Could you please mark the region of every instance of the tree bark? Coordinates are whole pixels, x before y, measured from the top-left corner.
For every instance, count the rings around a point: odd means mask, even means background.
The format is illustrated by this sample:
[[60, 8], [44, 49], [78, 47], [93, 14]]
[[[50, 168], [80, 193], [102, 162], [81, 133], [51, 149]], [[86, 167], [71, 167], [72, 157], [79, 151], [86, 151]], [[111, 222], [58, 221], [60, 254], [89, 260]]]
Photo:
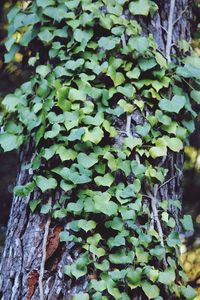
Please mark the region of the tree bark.
[[[39, 195], [35, 191], [31, 196], [26, 198], [14, 197], [8, 225], [5, 246], [1, 264], [1, 269], [0, 296], [2, 300], [39, 300], [39, 292], [38, 281], [40, 274], [40, 268], [43, 255], [42, 250], [42, 246], [47, 218], [39, 214], [33, 214], [30, 212], [29, 203], [31, 199], [36, 199]], [[45, 263], [45, 274], [43, 282], [45, 299], [54, 300], [65, 300], [72, 299], [72, 295], [77, 292], [85, 290], [87, 283], [87, 277], [77, 281], [70, 280], [63, 274], [62, 269], [63, 265], [69, 264], [79, 255], [78, 250], [73, 243], [69, 244], [61, 243], [59, 239], [59, 234], [66, 225], [51, 219], [47, 242], [46, 252], [47, 256]], [[157, 199], [161, 200], [166, 199], [181, 199], [181, 187], [182, 175], [178, 170], [183, 170], [183, 153], [178, 154], [170, 153], [163, 162], [155, 161], [155, 165], [161, 165], [169, 170], [166, 184], [160, 188], [157, 195]], [[143, 34], [152, 33], [161, 52], [166, 53], [167, 35], [169, 28], [168, 20], [170, 9], [170, 1], [156, 1], [160, 9], [151, 20], [147, 21], [142, 18], [138, 19], [143, 28]], [[183, 39], [190, 40], [190, 27], [189, 22], [190, 12], [184, 9], [189, 6], [189, 0], [177, 0], [175, 6], [173, 13], [173, 21], [175, 23], [172, 29], [172, 37], [171, 44], [176, 44], [171, 49], [171, 53], [178, 55], [179, 51], [176, 45], [179, 40]], [[32, 152], [32, 142], [28, 147], [21, 149], [19, 156], [19, 168], [17, 181], [17, 185], [27, 184], [32, 174], [24, 166], [29, 163], [34, 155]], [[132, 115], [132, 130], [134, 130], [134, 126], [140, 123], [141, 117], [138, 112]], [[177, 227], [179, 227], [179, 212], [172, 206], [171, 211], [177, 222]], [[146, 299], [147, 298], [139, 293], [132, 298], [136, 300]], [[122, 130], [125, 128], [125, 123], [120, 120], [118, 128]], [[55, 197], [60, 197], [58, 193]]]

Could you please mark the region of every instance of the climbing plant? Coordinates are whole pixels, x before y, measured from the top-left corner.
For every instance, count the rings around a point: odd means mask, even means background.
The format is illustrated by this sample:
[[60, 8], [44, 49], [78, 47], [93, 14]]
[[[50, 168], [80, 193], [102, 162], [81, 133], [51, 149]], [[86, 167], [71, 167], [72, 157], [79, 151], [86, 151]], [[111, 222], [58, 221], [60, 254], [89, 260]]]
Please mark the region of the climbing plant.
[[[43, 256], [40, 273], [39, 284], [41, 300], [44, 294], [42, 283], [44, 272], [46, 242], [51, 219], [67, 220], [67, 224], [59, 236], [62, 242], [73, 243], [79, 247], [79, 255], [75, 262], [63, 266], [63, 273], [76, 280], [88, 275], [89, 281], [84, 293], [75, 294], [73, 299], [129, 299], [134, 290], [141, 290], [147, 298], [161, 300], [170, 295], [171, 299], [193, 299], [197, 293], [187, 284], [187, 278], [182, 270], [178, 259], [180, 242], [177, 230], [181, 225], [186, 230], [193, 230], [191, 217], [187, 215], [178, 221], [170, 212], [170, 207], [180, 210], [181, 206], [179, 199], [160, 199], [159, 191], [171, 181], [165, 161], [168, 154], [181, 152], [185, 142], [194, 129], [195, 108], [199, 103], [200, 58], [188, 53], [185, 40], [183, 50], [180, 44], [180, 58], [172, 54], [172, 25], [168, 29], [166, 54], [160, 51], [152, 35], [143, 32], [140, 21], [154, 15], [158, 9], [156, 1], [144, 0], [133, 1], [127, 0], [70, 0], [35, 0], [13, 6], [8, 15], [9, 26], [8, 33], [6, 62], [10, 62], [19, 51], [26, 51], [29, 55], [28, 63], [32, 74], [31, 78], [13, 93], [6, 96], [3, 101], [4, 108], [1, 119], [3, 131], [0, 136], [0, 144], [4, 151], [10, 151], [18, 148], [22, 145], [30, 143], [35, 156], [26, 167], [29, 171], [31, 181], [22, 186], [16, 186], [14, 192], [17, 196], [24, 197], [30, 195], [30, 209], [32, 213], [40, 213], [48, 215], [43, 244]], [[38, 199], [31, 198], [31, 193], [38, 190]], [[137, 116], [137, 126], [133, 122], [133, 118]]]

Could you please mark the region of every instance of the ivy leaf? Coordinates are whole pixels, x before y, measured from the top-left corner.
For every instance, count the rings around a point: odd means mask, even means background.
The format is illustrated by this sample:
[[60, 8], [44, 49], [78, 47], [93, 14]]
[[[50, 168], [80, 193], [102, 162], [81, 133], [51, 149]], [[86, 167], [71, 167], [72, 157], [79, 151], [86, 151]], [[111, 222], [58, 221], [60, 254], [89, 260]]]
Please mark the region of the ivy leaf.
[[72, 129], [69, 136], [66, 138], [70, 141], [80, 140], [85, 131], [84, 128], [79, 128], [77, 129]]
[[130, 12], [134, 15], [141, 15], [148, 16], [150, 9], [150, 4], [149, 0], [138, 0], [133, 2], [131, 2], [129, 6]]
[[167, 68], [167, 62], [164, 56], [158, 52], [156, 52], [155, 58], [157, 62], [160, 66], [162, 68]]
[[95, 289], [97, 291], [101, 292], [105, 290], [107, 286], [105, 281], [104, 280], [100, 280], [98, 281], [94, 279], [92, 279], [91, 282], [91, 287]]
[[95, 181], [98, 186], [105, 186], [110, 187], [112, 184], [114, 180], [114, 177], [109, 173], [108, 173], [103, 176], [99, 176], [95, 177], [94, 181]]
[[144, 72], [150, 69], [151, 69], [157, 65], [156, 61], [154, 60], [156, 59], [140, 59], [139, 61], [139, 65], [142, 71], [144, 71]]
[[52, 130], [46, 132], [44, 136], [45, 139], [51, 138], [49, 139], [55, 138], [59, 134], [61, 127], [59, 124], [55, 123], [54, 125], [53, 123]]
[[65, 9], [61, 6], [58, 6], [54, 7], [47, 7], [43, 10], [43, 14], [59, 22], [63, 19], [67, 17], [67, 13]]
[[72, 300], [89, 300], [89, 294], [85, 293], [81, 293], [77, 294], [74, 294]]
[[137, 67], [134, 68], [134, 69], [128, 72], [127, 73], [127, 77], [131, 79], [138, 79], [141, 73], [140, 69]]
[[90, 231], [95, 228], [96, 228], [96, 222], [92, 220], [89, 221], [82, 219], [78, 221], [78, 227], [82, 229], [86, 232]]
[[145, 294], [148, 298], [149, 299], [153, 299], [159, 296], [160, 292], [159, 288], [155, 285], [153, 285], [147, 281], [143, 281], [142, 284], [142, 288]]
[[54, 37], [54, 35], [47, 29], [46, 29], [42, 31], [38, 34], [38, 36], [42, 42], [43, 41], [49, 43]]
[[178, 67], [176, 71], [177, 74], [183, 76], [185, 78], [193, 78], [200, 79], [200, 67], [198, 67], [194, 65], [188, 63], [186, 64], [182, 67]]
[[185, 106], [186, 102], [186, 98], [183, 96], [177, 95], [173, 97], [172, 100], [163, 99], [159, 102], [159, 106], [161, 109], [162, 110], [170, 112], [173, 112], [178, 114], [183, 107]]
[[42, 206], [40, 212], [43, 214], [48, 214], [49, 213], [51, 209], [51, 205], [48, 203], [43, 205]]
[[3, 99], [2, 103], [6, 108], [7, 111], [12, 112], [16, 111], [18, 105], [20, 105], [20, 104], [25, 106], [26, 102], [24, 98], [22, 96], [18, 96], [11, 94], [9, 94]]
[[87, 44], [89, 40], [90, 40], [93, 35], [93, 31], [91, 30], [82, 30], [78, 28], [78, 30], [77, 28], [74, 32], [74, 39], [79, 42], [82, 43], [83, 41], [86, 45]]
[[51, 71], [51, 68], [49, 66], [45, 65], [41, 65], [36, 68], [36, 73], [38, 73], [41, 77], [45, 78]]
[[134, 255], [133, 251], [126, 253], [126, 250], [124, 249], [122, 249], [112, 254], [109, 254], [109, 259], [111, 263], [116, 264], [131, 264], [133, 263]]
[[39, 199], [37, 200], [33, 200], [29, 203], [29, 207], [30, 207], [32, 213], [34, 213], [34, 212], [38, 206], [41, 202], [41, 200]]
[[16, 149], [22, 144], [23, 140], [23, 136], [19, 136], [19, 137], [13, 134], [7, 133], [3, 133], [1, 134], [0, 135], [0, 146], [3, 148], [4, 152], [12, 151], [12, 150]]
[[123, 108], [124, 112], [129, 112], [129, 113], [133, 112], [134, 108], [134, 106], [123, 99], [120, 99], [118, 103], [121, 108]]
[[[135, 50], [140, 53], [143, 54], [148, 50], [149, 44], [148, 39], [145, 37], [131, 37], [128, 42], [128, 44], [131, 49], [131, 50]], [[144, 60], [143, 65], [145, 70], [145, 65], [148, 65], [148, 60]], [[140, 71], [140, 69], [138, 73], [138, 70], [136, 74], [138, 74]], [[150, 67], [147, 67], [147, 71], [149, 68]], [[142, 61], [140, 61], [141, 63], [142, 66]], [[142, 70], [142, 67], [141, 68]]]
[[167, 145], [172, 151], [177, 152], [181, 152], [179, 151], [183, 149], [183, 144], [181, 140], [177, 138], [169, 138], [167, 144]]
[[194, 231], [193, 223], [192, 218], [190, 215], [184, 215], [183, 219], [181, 219], [181, 222], [183, 226], [186, 231]]
[[197, 292], [189, 285], [186, 287], [181, 287], [181, 292], [184, 297], [189, 300], [193, 300], [197, 295]]
[[167, 268], [169, 269], [164, 270], [166, 271], [160, 272], [159, 276], [158, 281], [164, 284], [165, 285], [171, 285], [175, 280], [175, 276], [176, 278], [174, 270]]
[[200, 104], [200, 91], [194, 90], [191, 91], [191, 96], [194, 101], [198, 104]]
[[90, 252], [91, 252], [96, 256], [99, 258], [105, 255], [105, 250], [101, 247], [99, 247], [99, 248], [92, 244], [90, 247]]
[[30, 182], [25, 185], [20, 185], [15, 187], [14, 189], [14, 193], [16, 196], [25, 197], [29, 195], [34, 189], [35, 188], [35, 184], [34, 182]]
[[77, 152], [72, 149], [66, 148], [65, 146], [61, 146], [56, 150], [56, 154], [58, 154], [59, 155], [62, 162], [64, 161], [71, 160], [75, 160], [76, 156], [77, 156]]
[[110, 195], [107, 193], [100, 193], [94, 196], [94, 203], [95, 209], [96, 209], [101, 212], [109, 216], [114, 215], [116, 214], [118, 209], [118, 205], [112, 201], [110, 201]]
[[131, 150], [133, 150], [136, 146], [140, 147], [142, 144], [142, 140], [143, 139], [139, 138], [128, 137], [124, 139], [124, 143], [125, 147], [127, 147]]
[[101, 37], [98, 42], [99, 47], [103, 48], [105, 50], [110, 50], [114, 49], [117, 43], [119, 43], [119, 38], [115, 37]]
[[36, 0], [36, 2], [38, 6], [43, 8], [43, 9], [47, 7], [48, 6], [53, 6], [55, 4], [55, 0]]
[[86, 127], [85, 129], [85, 133], [83, 137], [83, 141], [85, 142], [89, 141], [95, 144], [98, 144], [102, 139], [104, 135], [104, 133], [102, 129], [98, 127], [94, 127], [94, 128], [90, 130]]
[[67, 231], [64, 231], [60, 232], [60, 241], [63, 242], [69, 242], [73, 240], [73, 235], [69, 234], [69, 232]]
[[133, 284], [133, 286], [137, 285], [137, 286], [139, 285], [140, 287], [141, 281], [142, 270], [141, 268], [133, 269], [129, 268], [131, 269], [128, 269], [127, 277], [128, 281], [128, 283], [132, 286]]
[[37, 185], [41, 190], [43, 192], [44, 192], [50, 189], [55, 189], [57, 186], [57, 181], [53, 178], [47, 178], [43, 176], [36, 176], [35, 181]]
[[156, 157], [166, 156], [167, 154], [167, 145], [166, 141], [162, 138], [159, 138], [156, 142], [156, 146], [151, 148], [149, 151], [149, 155], [150, 154], [152, 158], [158, 158]]
[[98, 158], [97, 160], [94, 154], [87, 155], [84, 153], [80, 153], [79, 155], [78, 153], [77, 159], [78, 163], [82, 165], [84, 168], [88, 169], [98, 162]]
[[180, 241], [179, 234], [176, 232], [171, 232], [168, 237], [167, 239], [167, 243], [169, 247], [172, 247], [177, 248], [175, 247], [180, 245]]

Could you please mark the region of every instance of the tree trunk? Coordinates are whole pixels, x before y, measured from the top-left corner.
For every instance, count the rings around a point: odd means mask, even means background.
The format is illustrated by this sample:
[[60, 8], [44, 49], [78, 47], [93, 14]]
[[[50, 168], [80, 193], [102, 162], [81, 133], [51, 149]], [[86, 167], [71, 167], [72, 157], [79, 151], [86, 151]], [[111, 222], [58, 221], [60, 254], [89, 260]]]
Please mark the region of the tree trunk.
[[[24, 198], [14, 196], [7, 231], [5, 246], [1, 264], [1, 291], [0, 295], [2, 300], [39, 300], [39, 292], [38, 281], [40, 274], [41, 262], [43, 258], [42, 248], [47, 218], [40, 214], [32, 214], [29, 207], [30, 197]], [[48, 235], [46, 251], [45, 274], [43, 282], [45, 298], [51, 300], [63, 300], [72, 299], [72, 295], [77, 292], [84, 291], [87, 285], [88, 279], [84, 277], [80, 280], [72, 280], [63, 274], [62, 269], [63, 265], [70, 264], [79, 255], [78, 250], [73, 243], [61, 243], [59, 239], [59, 235], [65, 225], [64, 222], [59, 222], [52, 219], [50, 222], [50, 227]], [[179, 154], [169, 153], [165, 160], [161, 161], [155, 161], [155, 165], [159, 164], [169, 170], [166, 184], [163, 185], [157, 192], [157, 198], [161, 200], [170, 199], [180, 199], [181, 195], [181, 187], [183, 164], [183, 153]], [[166, 31], [170, 31], [168, 21], [170, 10], [170, 1], [156, 1], [160, 9], [148, 23], [140, 16], [138, 20], [142, 26], [144, 34], [152, 33], [161, 52], [166, 52], [167, 36]], [[190, 39], [189, 9], [185, 9], [189, 4], [189, 0], [177, 0], [175, 6], [172, 16], [174, 24], [172, 32], [172, 45], [170, 54], [179, 55], [177, 44], [181, 39]], [[32, 152], [33, 147], [30, 142], [29, 147], [21, 149], [19, 157], [19, 169], [17, 181], [17, 185], [23, 185], [29, 181], [31, 174], [24, 166], [29, 163], [34, 155]], [[132, 116], [132, 131], [136, 125], [141, 124], [141, 117], [138, 110]], [[172, 213], [177, 221], [177, 229], [179, 226], [179, 211], [171, 207]], [[117, 129], [124, 131], [125, 125], [121, 120], [117, 120]], [[132, 295], [132, 299], [146, 299], [146, 297], [138, 291], [138, 295]], [[35, 192], [31, 194], [31, 199], [37, 199], [38, 194]], [[155, 222], [158, 231], [160, 225]], [[166, 299], [173, 299], [166, 295]], [[55, 197], [59, 197], [59, 193]]]

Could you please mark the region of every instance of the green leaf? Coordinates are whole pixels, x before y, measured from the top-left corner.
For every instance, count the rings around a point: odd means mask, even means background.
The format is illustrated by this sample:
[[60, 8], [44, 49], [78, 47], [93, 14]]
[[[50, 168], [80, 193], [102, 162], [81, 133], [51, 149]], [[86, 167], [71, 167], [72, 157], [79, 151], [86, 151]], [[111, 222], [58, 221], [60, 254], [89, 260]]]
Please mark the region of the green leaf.
[[96, 228], [96, 222], [92, 220], [89, 221], [82, 219], [78, 221], [78, 227], [82, 229], [87, 232], [92, 230], [92, 229]]
[[45, 132], [44, 138], [46, 139], [50, 138], [51, 139], [57, 137], [60, 131], [61, 127], [59, 124], [55, 123], [54, 125], [53, 123], [52, 130]]
[[114, 180], [114, 177], [109, 173], [108, 173], [103, 176], [99, 176], [95, 177], [94, 182], [95, 180], [95, 183], [99, 186], [105, 186], [110, 187], [112, 184]]
[[138, 79], [141, 73], [140, 69], [137, 67], [134, 68], [134, 69], [128, 72], [127, 73], [127, 77], [131, 79]]
[[85, 293], [81, 293], [73, 295], [72, 300], [89, 300], [89, 294]]
[[177, 74], [183, 76], [185, 78], [193, 78], [200, 79], [200, 67], [190, 64], [186, 64], [182, 67], [178, 67], [176, 71]]
[[51, 209], [51, 205], [48, 203], [43, 205], [42, 206], [40, 212], [43, 214], [48, 214], [49, 213]]
[[86, 127], [85, 130], [85, 134], [83, 136], [83, 141], [85, 142], [89, 141], [95, 144], [98, 144], [102, 139], [104, 135], [104, 133], [102, 129], [98, 127], [94, 127], [94, 128], [90, 130]]
[[157, 62], [160, 66], [162, 68], [167, 68], [167, 62], [164, 56], [158, 52], [156, 52], [155, 58]]
[[184, 297], [189, 300], [193, 300], [197, 295], [197, 292], [189, 285], [186, 287], [181, 287], [181, 292]]
[[99, 258], [105, 255], [106, 252], [105, 251], [102, 247], [99, 247], [99, 248], [92, 244], [90, 247], [90, 252], [91, 252], [96, 256]]
[[153, 299], [159, 296], [160, 292], [159, 288], [155, 285], [153, 285], [147, 281], [143, 281], [142, 284], [142, 288], [145, 294], [148, 298], [149, 299]]
[[77, 152], [72, 149], [68, 148], [65, 147], [65, 146], [61, 146], [56, 150], [56, 154], [58, 154], [59, 155], [62, 162], [69, 160], [75, 160], [76, 156], [77, 156]]
[[19, 137], [13, 134], [7, 133], [3, 133], [1, 134], [0, 135], [0, 144], [3, 149], [5, 152], [14, 150], [15, 149], [16, 149], [22, 144], [23, 140], [23, 136], [21, 136]]
[[62, 231], [60, 234], [60, 241], [63, 242], [69, 242], [73, 240], [73, 235], [69, 234], [69, 232], [67, 231]]
[[144, 72], [150, 69], [151, 69], [157, 65], [156, 61], [154, 60], [156, 59], [140, 59], [139, 61], [139, 65], [142, 71], [144, 71]]
[[179, 234], [176, 232], [171, 232], [168, 237], [167, 240], [167, 244], [171, 247], [177, 248], [175, 247], [180, 245], [180, 241]]
[[91, 282], [91, 287], [97, 291], [101, 292], [105, 290], [107, 286], [105, 281], [104, 280], [100, 280], [98, 281], [94, 279], [92, 279]]
[[[131, 37], [129, 40], [128, 44], [131, 50], [135, 50], [140, 53], [143, 54], [147, 51], [149, 46], [149, 42], [147, 38], [145, 37], [139, 37], [135, 36], [137, 37]], [[145, 70], [145, 66], [148, 66], [147, 69], [148, 70], [149, 68], [148, 61], [149, 60], [144, 60], [143, 65], [141, 60], [141, 66], [139, 67], [143, 66]], [[135, 74], [138, 74], [138, 70], [137, 73]], [[140, 73], [140, 70], [139, 71]]]
[[34, 182], [30, 182], [25, 185], [19, 185], [14, 188], [14, 194], [17, 196], [21, 197], [25, 197], [29, 195], [34, 189], [35, 188], [35, 184]]
[[181, 152], [179, 151], [183, 149], [183, 144], [181, 140], [177, 138], [171, 138], [167, 139], [167, 145], [172, 151], [177, 152]]
[[121, 99], [121, 101], [120, 99], [118, 103], [119, 105], [119, 106], [123, 108], [124, 112], [129, 112], [129, 113], [133, 112], [134, 108], [134, 106], [123, 99]]
[[118, 205], [112, 201], [110, 201], [110, 196], [109, 194], [105, 192], [106, 193], [100, 193], [100, 192], [94, 196], [94, 205], [95, 209], [109, 216], [114, 215], [116, 214], [118, 209]]
[[80, 153], [79, 155], [78, 153], [77, 159], [78, 163], [82, 165], [84, 168], [88, 169], [98, 162], [98, 160], [94, 154], [93, 153], [88, 155], [84, 153]]
[[35, 181], [37, 185], [41, 190], [43, 192], [44, 192], [50, 189], [55, 189], [57, 186], [57, 181], [53, 178], [47, 178], [43, 176], [36, 176]]
[[149, 0], [138, 0], [133, 2], [131, 2], [129, 6], [130, 12], [134, 15], [141, 15], [148, 16], [148, 15], [150, 11], [150, 6], [151, 8]]
[[127, 277], [128, 281], [128, 282], [131, 286], [135, 286], [135, 285], [137, 286], [141, 284], [141, 281], [142, 269], [139, 268], [135, 269], [130, 269], [132, 268], [128, 269]]
[[32, 213], [34, 213], [34, 212], [38, 206], [41, 202], [41, 200], [39, 199], [37, 200], [33, 200], [29, 203], [29, 207], [30, 207]]
[[164, 284], [165, 285], [172, 285], [170, 284], [174, 283], [176, 277], [175, 274], [174, 270], [167, 268], [169, 269], [167, 269], [164, 271], [159, 273], [159, 276], [158, 281]]
[[50, 66], [45, 65], [41, 65], [36, 68], [36, 73], [38, 73], [41, 77], [45, 78], [51, 71], [51, 70]]
[[85, 131], [84, 128], [80, 128], [76, 129], [72, 129], [69, 136], [66, 138], [70, 141], [80, 140], [83, 135]]
[[125, 245], [125, 238], [121, 235], [116, 235], [118, 236], [109, 238], [107, 242], [110, 249], [112, 249], [114, 247], [119, 247], [123, 245], [124, 247]]
[[67, 17], [67, 11], [63, 8], [65, 7], [61, 6], [57, 5], [56, 7], [47, 7], [43, 10], [43, 14], [59, 22], [63, 20], [63, 19]]
[[143, 139], [139, 138], [128, 137], [124, 139], [124, 143], [125, 147], [131, 148], [129, 149], [132, 150], [137, 146], [140, 147], [142, 144], [142, 140]]
[[[54, 169], [53, 168], [53, 173], [54, 172], [58, 174], [64, 179], [67, 181], [70, 181], [75, 184], [83, 184], [91, 181], [90, 177], [88, 176], [88, 172], [85, 171], [88, 171], [84, 169], [83, 172], [83, 173], [75, 171], [66, 167], [60, 168], [59, 167]], [[90, 172], [89, 173], [90, 175]]]
[[182, 222], [183, 228], [187, 231], [194, 231], [194, 228], [192, 218], [190, 215], [184, 215], [183, 219], [181, 219], [181, 224]]
[[169, 112], [173, 112], [178, 114], [183, 107], [185, 106], [186, 102], [186, 97], [177, 95], [173, 97], [172, 100], [162, 99], [159, 103], [159, 107], [163, 110]]
[[158, 158], [156, 157], [166, 156], [167, 154], [167, 145], [166, 141], [162, 138], [160, 138], [155, 142], [156, 146], [151, 148], [149, 151], [149, 155], [150, 154], [152, 158]]
[[17, 96], [12, 94], [8, 94], [3, 100], [2, 103], [6, 108], [7, 111], [12, 112], [16, 111], [17, 108], [20, 104], [24, 106], [26, 105], [26, 100], [21, 96]]
[[46, 29], [42, 31], [38, 34], [39, 39], [42, 41], [49, 43], [54, 37], [54, 35], [47, 29]]
[[110, 50], [114, 49], [117, 44], [118, 42], [119, 44], [119, 38], [110, 36], [106, 37], [101, 37], [98, 42], [99, 47], [103, 48], [105, 50]]
[[86, 45], [87, 44], [89, 40], [90, 40], [93, 35], [93, 31], [88, 29], [89, 30], [82, 30], [78, 28], [78, 30], [77, 28], [74, 32], [74, 39], [79, 42], [82, 43], [83, 41]]
[[112, 254], [109, 254], [109, 259], [111, 263], [116, 264], [132, 264], [134, 259], [134, 255], [133, 251], [131, 251], [127, 253], [125, 249], [122, 249], [117, 252]]
[[52, 4], [52, 7], [55, 3], [55, 0], [36, 0], [37, 6], [44, 8], [43, 9], [47, 7], [47, 6], [51, 6]]
[[200, 104], [200, 91], [194, 90], [191, 91], [191, 96], [194, 101], [198, 104]]

